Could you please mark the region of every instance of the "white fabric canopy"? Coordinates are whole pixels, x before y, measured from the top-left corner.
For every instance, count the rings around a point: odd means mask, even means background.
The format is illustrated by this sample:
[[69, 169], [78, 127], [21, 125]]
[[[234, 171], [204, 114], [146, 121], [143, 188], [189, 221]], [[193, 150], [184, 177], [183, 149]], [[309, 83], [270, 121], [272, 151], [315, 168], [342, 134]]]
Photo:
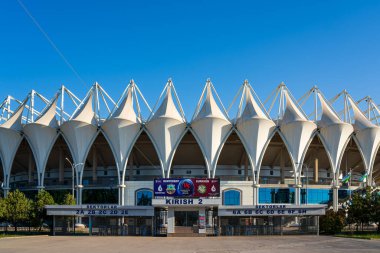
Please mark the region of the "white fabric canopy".
[[306, 150], [317, 127], [316, 124], [306, 118], [296, 105], [290, 96], [287, 90], [283, 90], [286, 101], [286, 106], [284, 115], [281, 124], [280, 128], [286, 143], [287, 143], [287, 147], [294, 164], [295, 168], [296, 176], [300, 175], [302, 168], [302, 164]]
[[377, 151], [380, 144], [380, 127], [375, 125], [367, 119], [361, 111], [353, 100], [349, 97], [348, 99], [353, 109], [355, 122], [354, 127], [356, 134], [356, 138], [358, 142], [359, 148], [361, 149], [365, 165], [366, 170], [369, 175], [372, 171]]
[[141, 125], [141, 119], [136, 115], [133, 104], [133, 96], [132, 87], [130, 87], [124, 99], [119, 106], [119, 108], [114, 112], [110, 118], [103, 123], [102, 127], [105, 137], [108, 141], [113, 152], [119, 173], [122, 177], [121, 178], [122, 180], [127, 164], [129, 155], [138, 136], [140, 131]]
[[57, 100], [55, 100], [48, 108], [35, 122], [28, 124], [24, 125], [24, 132], [33, 152], [35, 159], [37, 167], [38, 176], [38, 180], [39, 186], [43, 186], [43, 176], [48, 158], [51, 150], [58, 135], [57, 130], [58, 126], [57, 121], [55, 117], [56, 108], [56, 104]]
[[339, 173], [339, 169], [342, 157], [346, 146], [353, 131], [352, 125], [344, 122], [338, 117], [331, 107], [325, 100], [323, 96], [318, 92], [318, 97], [321, 104], [322, 110], [322, 116], [318, 123], [320, 130], [320, 135], [324, 144], [326, 151], [330, 158], [332, 165], [332, 170], [335, 174]]
[[191, 127], [200, 145], [206, 159], [206, 163], [208, 168], [209, 173], [213, 172], [214, 177], [218, 158], [222, 148], [225, 140], [230, 132], [232, 125], [225, 115], [222, 112], [218, 106], [214, 98], [212, 93], [210, 84], [207, 84], [206, 91], [206, 98], [202, 107], [199, 111], [195, 116], [191, 124]]
[[92, 105], [92, 94], [90, 94], [87, 99], [82, 105], [75, 115], [69, 120], [63, 123], [60, 128], [67, 143], [70, 148], [71, 153], [73, 157], [77, 173], [81, 176], [84, 166], [85, 160], [87, 157], [88, 152], [97, 134], [97, 129], [95, 115]]
[[[242, 113], [238, 119], [236, 126], [239, 133], [246, 149], [251, 165], [253, 171], [259, 171], [265, 147], [267, 143], [273, 134], [276, 128], [275, 124], [262, 110], [253, 97], [251, 93], [250, 89], [246, 88], [244, 94], [246, 103]], [[251, 173], [254, 175], [256, 173]]]
[[161, 104], [151, 118], [146, 124], [147, 131], [152, 140], [155, 145], [158, 156], [161, 162], [162, 168], [163, 177], [167, 176], [168, 178], [173, 157], [174, 157], [175, 150], [179, 143], [182, 136], [183, 136], [186, 129], [186, 123], [183, 117], [179, 113], [175, 104], [172, 97], [172, 88], [171, 84], [166, 86], [166, 93], [164, 98]]
[[4, 183], [4, 188], [9, 188], [9, 179], [14, 158], [22, 139], [20, 132], [22, 129], [22, 122], [21, 124], [23, 109], [24, 111], [25, 104], [22, 104], [14, 114], [4, 123], [0, 127], [0, 151], [3, 168], [3, 173], [5, 182]]

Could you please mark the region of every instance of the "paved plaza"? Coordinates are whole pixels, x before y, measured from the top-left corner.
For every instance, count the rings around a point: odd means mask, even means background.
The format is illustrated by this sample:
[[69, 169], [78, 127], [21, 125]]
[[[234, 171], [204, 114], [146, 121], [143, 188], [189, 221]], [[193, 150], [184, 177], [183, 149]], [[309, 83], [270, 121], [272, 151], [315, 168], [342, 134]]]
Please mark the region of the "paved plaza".
[[196, 253], [232, 253], [255, 252], [265, 252], [272, 253], [279, 252], [284, 253], [288, 252], [297, 253], [306, 252], [310, 253], [317, 252], [329, 253], [334, 252], [354, 253], [361, 252], [369, 253], [373, 252], [380, 253], [380, 240], [369, 240], [351, 239], [322, 236], [287, 236], [279, 237], [275, 236], [267, 237], [225, 237], [203, 238], [179, 238], [135, 237], [85, 237], [81, 236], [73, 237], [59, 236], [55, 237], [41, 236], [35, 237], [11, 238], [0, 239], [0, 253], [7, 253], [19, 252], [28, 253], [45, 253], [43, 252], [66, 253], [83, 252], [90, 253], [125, 252], [137, 253], [141, 252], [146, 253], [165, 253], [174, 252], [185, 253], [189, 252]]

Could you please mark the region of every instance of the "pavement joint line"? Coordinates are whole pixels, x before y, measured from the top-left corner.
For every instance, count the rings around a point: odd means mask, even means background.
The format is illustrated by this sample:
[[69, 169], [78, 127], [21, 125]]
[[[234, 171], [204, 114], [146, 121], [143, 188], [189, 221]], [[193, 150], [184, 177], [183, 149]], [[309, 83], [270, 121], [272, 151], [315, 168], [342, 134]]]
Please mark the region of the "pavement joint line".
[[0, 240], [7, 239], [14, 239], [27, 238], [42, 237], [47, 237], [50, 235], [26, 235], [24, 236], [16, 236], [12, 237], [14, 236], [6, 237], [0, 237]]

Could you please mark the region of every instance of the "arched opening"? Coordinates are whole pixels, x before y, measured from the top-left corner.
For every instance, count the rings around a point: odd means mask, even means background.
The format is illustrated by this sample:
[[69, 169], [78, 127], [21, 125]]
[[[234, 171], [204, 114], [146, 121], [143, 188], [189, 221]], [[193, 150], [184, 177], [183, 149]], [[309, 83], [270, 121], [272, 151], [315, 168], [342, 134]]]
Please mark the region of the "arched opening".
[[294, 203], [295, 199], [295, 189], [288, 186], [295, 185], [295, 175], [290, 156], [285, 144], [279, 133], [276, 132], [265, 151], [259, 173], [258, 181], [261, 186], [259, 190], [259, 203]]
[[373, 168], [372, 171], [372, 182], [373, 186], [379, 186], [380, 184], [380, 148], [379, 148], [376, 155]]
[[151, 181], [155, 178], [162, 177], [162, 172], [160, 162], [157, 153], [153, 144], [148, 135], [143, 131], [138, 138], [133, 147], [128, 159], [128, 164], [126, 170], [125, 177], [125, 181]]
[[33, 198], [37, 192], [38, 178], [38, 174], [34, 156], [29, 144], [24, 137], [19, 146], [15, 156], [13, 162], [10, 174], [10, 189], [17, 189], [23, 191], [27, 197]]
[[3, 188], [5, 184], [4, 180], [5, 182], [5, 180], [3, 168], [2, 163], [1, 156], [0, 159], [0, 198], [3, 197], [4, 197], [4, 193]]
[[49, 155], [46, 166], [44, 176], [44, 186], [47, 191], [52, 195], [56, 203], [62, 203], [64, 199], [65, 194], [74, 192], [75, 188], [74, 182], [75, 174], [71, 166], [67, 160], [73, 163], [73, 159], [68, 146], [62, 135], [59, 135], [52, 148]]
[[301, 194], [301, 204], [326, 204], [332, 201], [332, 193], [331, 186], [334, 176], [331, 165], [330, 160], [328, 157], [326, 150], [319, 136], [315, 135], [312, 140], [307, 150], [303, 163], [303, 167], [301, 173], [301, 181], [302, 185]]
[[151, 206], [152, 204], [153, 192], [151, 189], [143, 188], [135, 191], [135, 205], [140, 206]]
[[251, 167], [249, 163], [249, 159], [242, 142], [239, 137], [234, 130], [227, 139], [221, 151], [218, 161], [215, 175], [222, 180], [233, 181], [247, 181], [252, 180], [252, 172]]
[[84, 204], [91, 203], [118, 203], [118, 189], [117, 187], [119, 183], [118, 178], [118, 174], [115, 160], [109, 144], [102, 133], [100, 132], [93, 143], [88, 154], [86, 159], [82, 178], [83, 192], [82, 198]]
[[[339, 190], [339, 198], [342, 199], [347, 197], [350, 193], [349, 188], [354, 187], [365, 186], [367, 181], [367, 177], [366, 173], [363, 159], [358, 146], [355, 141], [353, 136], [349, 141], [344, 152], [341, 162], [339, 172], [339, 179], [343, 179], [341, 183], [343, 183]], [[352, 175], [348, 180], [344, 180], [349, 173]]]
[[241, 205], [242, 193], [242, 191], [238, 189], [225, 189], [223, 192], [223, 205], [237, 205], [237, 206]]
[[193, 135], [190, 131], [187, 131], [180, 142], [176, 150], [173, 158], [172, 165], [170, 172], [170, 177], [207, 177], [207, 169], [203, 153], [202, 152], [198, 143]]

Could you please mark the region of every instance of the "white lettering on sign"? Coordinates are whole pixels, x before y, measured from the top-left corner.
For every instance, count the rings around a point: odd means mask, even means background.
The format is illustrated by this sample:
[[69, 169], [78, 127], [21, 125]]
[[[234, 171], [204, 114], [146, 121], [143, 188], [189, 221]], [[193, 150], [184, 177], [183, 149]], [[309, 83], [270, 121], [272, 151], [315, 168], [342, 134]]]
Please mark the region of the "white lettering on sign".
[[325, 213], [325, 207], [319, 208], [286, 208], [286, 207], [281, 209], [279, 208], [263, 208], [241, 209], [225, 209], [221, 208], [218, 212], [219, 216], [289, 216], [312, 215], [324, 215]]
[[198, 205], [202, 205], [203, 203], [203, 199], [166, 199], [165, 202], [166, 205]]

